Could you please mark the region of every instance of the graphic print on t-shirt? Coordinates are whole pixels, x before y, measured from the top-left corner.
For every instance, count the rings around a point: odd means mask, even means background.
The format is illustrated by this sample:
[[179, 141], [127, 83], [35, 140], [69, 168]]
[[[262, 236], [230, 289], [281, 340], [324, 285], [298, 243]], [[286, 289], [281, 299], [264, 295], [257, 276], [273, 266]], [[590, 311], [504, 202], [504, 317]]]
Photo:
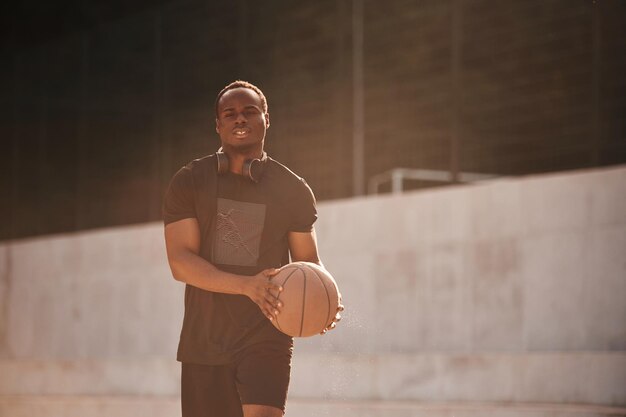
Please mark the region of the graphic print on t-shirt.
[[241, 202], [222, 198], [218, 198], [215, 228], [214, 257], [214, 262], [218, 264], [242, 266], [256, 266], [259, 256], [260, 243], [264, 225], [266, 207], [264, 204]]

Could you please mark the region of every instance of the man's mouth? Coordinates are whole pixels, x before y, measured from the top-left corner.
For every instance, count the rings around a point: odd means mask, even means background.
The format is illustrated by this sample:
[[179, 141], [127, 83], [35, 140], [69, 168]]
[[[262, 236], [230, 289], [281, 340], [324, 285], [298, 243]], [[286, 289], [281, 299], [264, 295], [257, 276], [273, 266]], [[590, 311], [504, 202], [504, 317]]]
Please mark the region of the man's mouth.
[[232, 131], [234, 136], [238, 137], [242, 137], [246, 136], [250, 133], [250, 129], [245, 127], [240, 127], [242, 128], [236, 128]]

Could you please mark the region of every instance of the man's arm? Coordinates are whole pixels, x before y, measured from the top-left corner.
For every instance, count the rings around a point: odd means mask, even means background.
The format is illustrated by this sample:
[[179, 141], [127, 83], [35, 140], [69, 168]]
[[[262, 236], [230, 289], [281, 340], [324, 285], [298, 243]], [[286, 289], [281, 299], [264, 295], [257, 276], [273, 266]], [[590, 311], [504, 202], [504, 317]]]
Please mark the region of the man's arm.
[[314, 229], [310, 232], [289, 232], [288, 237], [289, 248], [291, 256], [291, 260], [294, 262], [299, 261], [311, 262], [323, 266], [322, 262], [319, 258], [316, 235]]
[[[314, 263], [324, 267], [319, 257], [315, 231], [314, 229], [310, 232], [289, 232], [288, 239], [291, 256], [292, 261], [304, 261]], [[322, 334], [335, 328], [337, 323], [341, 320], [341, 312], [345, 309], [342, 304], [341, 295], [339, 295], [339, 306], [333, 322], [327, 328], [322, 331]]]
[[188, 218], [165, 225], [165, 240], [168, 260], [173, 277], [177, 280], [204, 290], [221, 293], [246, 295], [256, 303], [264, 314], [271, 320], [280, 306], [267, 290], [282, 291], [281, 287], [271, 282], [269, 278], [277, 273], [277, 269], [267, 269], [254, 276], [245, 276], [228, 273], [220, 270], [206, 260], [199, 256], [200, 244], [200, 231], [197, 219], [193, 218]]

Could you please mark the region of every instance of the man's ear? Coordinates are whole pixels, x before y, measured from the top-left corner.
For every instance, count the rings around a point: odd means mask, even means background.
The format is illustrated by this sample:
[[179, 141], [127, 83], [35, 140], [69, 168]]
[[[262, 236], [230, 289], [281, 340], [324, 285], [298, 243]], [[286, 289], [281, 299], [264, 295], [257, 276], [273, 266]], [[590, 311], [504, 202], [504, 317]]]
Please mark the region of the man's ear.
[[219, 123], [219, 119], [216, 118], [215, 121], [215, 129], [216, 133], [220, 134], [219, 127], [220, 129]]
[[266, 129], [270, 127], [270, 121], [269, 114], [267, 111], [265, 114], [265, 119]]

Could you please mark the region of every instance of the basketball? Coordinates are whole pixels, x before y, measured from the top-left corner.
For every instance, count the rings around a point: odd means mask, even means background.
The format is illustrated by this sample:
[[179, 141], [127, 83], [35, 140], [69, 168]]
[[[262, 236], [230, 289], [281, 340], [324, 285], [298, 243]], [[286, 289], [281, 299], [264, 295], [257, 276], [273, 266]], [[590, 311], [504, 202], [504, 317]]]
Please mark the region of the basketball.
[[277, 293], [272, 293], [283, 305], [281, 312], [272, 322], [277, 329], [286, 334], [295, 337], [309, 337], [320, 333], [333, 322], [339, 303], [339, 292], [335, 281], [328, 271], [316, 264], [308, 262], [293, 262], [283, 267], [279, 273], [272, 278], [273, 282], [282, 286], [284, 291]]

